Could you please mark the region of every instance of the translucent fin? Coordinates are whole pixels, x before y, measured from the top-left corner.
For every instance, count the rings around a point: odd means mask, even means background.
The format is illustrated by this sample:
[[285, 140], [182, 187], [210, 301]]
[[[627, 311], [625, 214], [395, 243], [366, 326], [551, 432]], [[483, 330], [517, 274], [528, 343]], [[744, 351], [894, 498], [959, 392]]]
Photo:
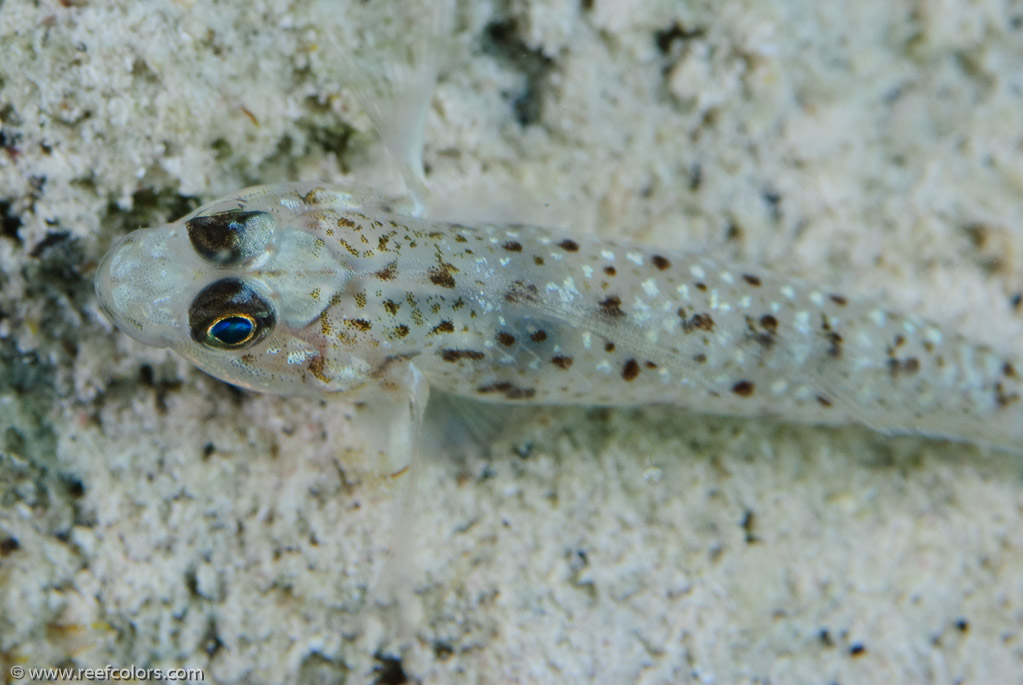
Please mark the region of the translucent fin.
[[510, 406], [501, 404], [489, 404], [445, 393], [433, 393], [424, 424], [423, 439], [426, 453], [445, 459], [458, 459], [484, 456], [494, 442], [503, 435], [510, 425], [520, 426], [527, 421], [535, 408]]
[[414, 550], [415, 502], [418, 489], [418, 481], [422, 465], [422, 428], [429, 395], [429, 384], [415, 366], [409, 365], [405, 377], [408, 393], [407, 412], [402, 419], [408, 432], [409, 450], [409, 466], [406, 473], [395, 474], [394, 478], [404, 476], [406, 481], [404, 493], [396, 510], [391, 528], [390, 556], [381, 574], [378, 587], [385, 597], [389, 597], [394, 611], [390, 621], [393, 634], [397, 635], [402, 642], [411, 642], [417, 620], [413, 597], [415, 580], [418, 575], [414, 561]]
[[418, 480], [422, 466], [423, 439], [422, 430], [425, 412], [430, 395], [428, 382], [412, 364], [392, 368], [379, 387], [375, 387], [363, 394], [374, 414], [389, 432], [381, 438], [387, 447], [386, 461], [391, 470], [388, 478], [397, 485], [397, 498], [391, 510], [387, 559], [379, 577], [369, 592], [372, 602], [365, 607], [371, 611], [379, 611], [388, 632], [404, 643], [411, 641], [417, 620], [414, 587], [418, 572], [414, 561], [415, 541], [415, 506]]
[[333, 34], [326, 36], [326, 41], [343, 72], [341, 78], [344, 85], [352, 89], [397, 165], [415, 204], [415, 215], [422, 215], [428, 199], [422, 156], [426, 116], [433, 93], [445, 42], [452, 30], [453, 0], [380, 0], [353, 4], [348, 10], [348, 20], [356, 27], [356, 45], [342, 46]]

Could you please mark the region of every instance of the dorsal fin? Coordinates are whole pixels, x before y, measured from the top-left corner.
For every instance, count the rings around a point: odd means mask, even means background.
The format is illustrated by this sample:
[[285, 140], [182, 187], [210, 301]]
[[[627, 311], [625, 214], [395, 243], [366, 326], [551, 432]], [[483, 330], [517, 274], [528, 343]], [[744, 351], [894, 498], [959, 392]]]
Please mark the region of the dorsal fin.
[[434, 90], [444, 46], [452, 30], [453, 0], [389, 0], [391, 1], [358, 3], [349, 10], [357, 16], [352, 19], [357, 27], [357, 44], [343, 47], [331, 33], [324, 37], [343, 72], [341, 78], [344, 85], [351, 89], [378, 132], [383, 143], [396, 163], [414, 203], [416, 216], [423, 214], [428, 198], [422, 158], [425, 121]]

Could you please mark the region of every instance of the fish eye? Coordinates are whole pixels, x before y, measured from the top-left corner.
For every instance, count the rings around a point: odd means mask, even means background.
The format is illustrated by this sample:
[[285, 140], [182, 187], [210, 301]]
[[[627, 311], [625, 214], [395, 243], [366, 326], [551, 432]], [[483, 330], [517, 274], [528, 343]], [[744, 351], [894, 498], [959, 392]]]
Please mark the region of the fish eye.
[[254, 285], [237, 278], [226, 278], [212, 283], [196, 295], [189, 310], [189, 325], [192, 339], [203, 346], [219, 350], [234, 351], [248, 348], [263, 340], [275, 327], [276, 315], [273, 305]]
[[271, 239], [273, 231], [273, 220], [269, 213], [261, 211], [250, 211], [233, 210], [202, 216], [197, 216], [185, 222], [189, 239], [193, 247], [200, 256], [207, 261], [222, 267], [236, 266], [262, 253]]
[[207, 340], [212, 344], [222, 346], [226, 348], [239, 348], [246, 345], [256, 333], [257, 327], [255, 320], [250, 316], [243, 314], [233, 314], [218, 318], [210, 325], [207, 331]]

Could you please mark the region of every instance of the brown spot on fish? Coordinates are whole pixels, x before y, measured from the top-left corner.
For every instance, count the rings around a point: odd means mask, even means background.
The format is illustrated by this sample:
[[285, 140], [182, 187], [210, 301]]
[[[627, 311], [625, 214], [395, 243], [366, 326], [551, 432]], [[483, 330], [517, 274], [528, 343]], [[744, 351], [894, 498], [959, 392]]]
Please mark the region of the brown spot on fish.
[[548, 336], [546, 332], [542, 329], [540, 329], [531, 334], [530, 337], [533, 342], [540, 343], [544, 342]]
[[516, 386], [509, 382], [502, 381], [483, 386], [477, 387], [477, 393], [484, 394], [499, 393], [504, 395], [508, 399], [514, 400], [521, 399], [529, 399], [534, 397], [536, 393], [535, 388], [523, 388]]
[[569, 239], [563, 239], [558, 245], [559, 247], [568, 252], [574, 252], [578, 251], [579, 247], [578, 243], [573, 240]]
[[497, 342], [504, 346], [509, 347], [515, 344], [515, 337], [507, 332], [502, 331], [497, 333], [496, 338]]
[[574, 361], [572, 357], [562, 356], [555, 356], [551, 360], [554, 365], [563, 370], [569, 369], [572, 365]]
[[429, 280], [434, 284], [441, 287], [449, 289], [453, 289], [457, 286], [455, 280], [450, 272], [447, 268], [434, 267], [429, 270], [428, 273]]
[[325, 365], [325, 361], [323, 357], [318, 355], [311, 359], [307, 367], [314, 377], [324, 383], [328, 383], [331, 381], [324, 372]]
[[607, 316], [614, 318], [621, 317], [625, 314], [621, 307], [621, 300], [619, 296], [615, 295], [610, 295], [600, 302], [599, 306], [602, 312]]
[[995, 391], [995, 402], [999, 408], [1004, 408], [1018, 401], [1020, 397], [1018, 393], [1008, 393], [1001, 382], [996, 382], [994, 387]]
[[615, 276], [617, 272], [615, 266], [608, 265], [603, 268], [604, 273], [610, 276]]
[[845, 296], [838, 294], [830, 294], [829, 297], [834, 303], [840, 306], [844, 306], [849, 302]]
[[754, 341], [766, 349], [770, 349], [775, 344], [776, 340], [774, 330], [770, 328], [761, 331], [757, 329], [757, 321], [747, 315], [745, 318], [750, 335]]
[[511, 252], [517, 253], [522, 251], [522, 245], [517, 241], [507, 241], [502, 246], [506, 251]]
[[364, 319], [344, 319], [343, 321], [346, 326], [362, 331], [370, 331], [373, 325], [368, 321]]
[[911, 375], [919, 371], [920, 365], [918, 359], [914, 357], [910, 357], [902, 360], [895, 358], [888, 359], [888, 365], [890, 373], [893, 378], [903, 373]]
[[483, 359], [485, 355], [484, 353], [476, 350], [458, 349], [444, 348], [439, 353], [441, 358], [445, 361], [453, 363], [465, 359], [476, 361]]
[[826, 334], [825, 337], [829, 343], [829, 347], [827, 352], [828, 356], [836, 359], [841, 357], [843, 352], [843, 337], [838, 333], [833, 331]]
[[342, 238], [338, 241], [351, 255], [357, 257], [361, 256], [360, 251], [353, 246], [349, 242]]
[[533, 284], [528, 284], [522, 281], [513, 282], [504, 296], [505, 300], [511, 303], [535, 303], [540, 301], [537, 287]]
[[375, 274], [380, 280], [387, 281], [394, 279], [397, 273], [397, 263], [396, 261], [389, 264], [375, 273]]
[[634, 359], [630, 359], [624, 363], [621, 376], [625, 381], [630, 382], [634, 380], [639, 375], [640, 369], [638, 362]]
[[746, 380], [740, 380], [732, 386], [732, 392], [737, 395], [743, 397], [749, 397], [753, 395], [755, 391], [755, 385], [753, 382]]
[[373, 377], [378, 379], [384, 376], [392, 365], [410, 360], [417, 356], [418, 353], [407, 353], [405, 354], [390, 355], [385, 358], [383, 362], [373, 369], [370, 375]]
[[664, 270], [669, 269], [671, 265], [670, 261], [666, 258], [660, 255], [654, 255], [651, 257], [651, 261], [655, 267], [659, 270]]
[[758, 276], [750, 274], [742, 274], [742, 278], [749, 284], [755, 287], [758, 287], [762, 285], [762, 281]]
[[437, 325], [430, 331], [430, 335], [436, 334], [447, 333], [454, 333], [454, 327], [452, 321], [442, 321]]
[[382, 305], [389, 314], [393, 316], [396, 315], [402, 305], [393, 301], [393, 300], [388, 299], [383, 301]]
[[687, 334], [697, 330], [702, 330], [708, 332], [712, 332], [714, 328], [714, 322], [711, 316], [706, 313], [696, 313], [691, 318], [682, 321], [682, 325], [683, 329]]

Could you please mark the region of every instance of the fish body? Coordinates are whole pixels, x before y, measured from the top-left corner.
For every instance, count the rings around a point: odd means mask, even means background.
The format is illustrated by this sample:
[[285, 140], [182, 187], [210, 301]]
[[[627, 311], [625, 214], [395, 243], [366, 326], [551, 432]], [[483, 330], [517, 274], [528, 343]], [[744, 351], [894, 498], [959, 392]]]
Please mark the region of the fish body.
[[102, 308], [127, 333], [148, 344], [168, 346], [214, 376], [248, 389], [283, 394], [353, 391], [392, 382], [411, 367], [436, 389], [489, 402], [602, 405], [670, 404], [708, 413], [774, 417], [793, 422], [830, 424], [861, 423], [883, 432], [924, 434], [1020, 451], [1023, 446], [1023, 406], [1017, 360], [931, 323], [758, 268], [729, 264], [704, 255], [657, 249], [533, 226], [447, 223], [412, 216], [387, 198], [313, 183], [252, 188], [211, 203], [170, 225], [133, 232], [113, 248], [99, 267], [97, 290]]

